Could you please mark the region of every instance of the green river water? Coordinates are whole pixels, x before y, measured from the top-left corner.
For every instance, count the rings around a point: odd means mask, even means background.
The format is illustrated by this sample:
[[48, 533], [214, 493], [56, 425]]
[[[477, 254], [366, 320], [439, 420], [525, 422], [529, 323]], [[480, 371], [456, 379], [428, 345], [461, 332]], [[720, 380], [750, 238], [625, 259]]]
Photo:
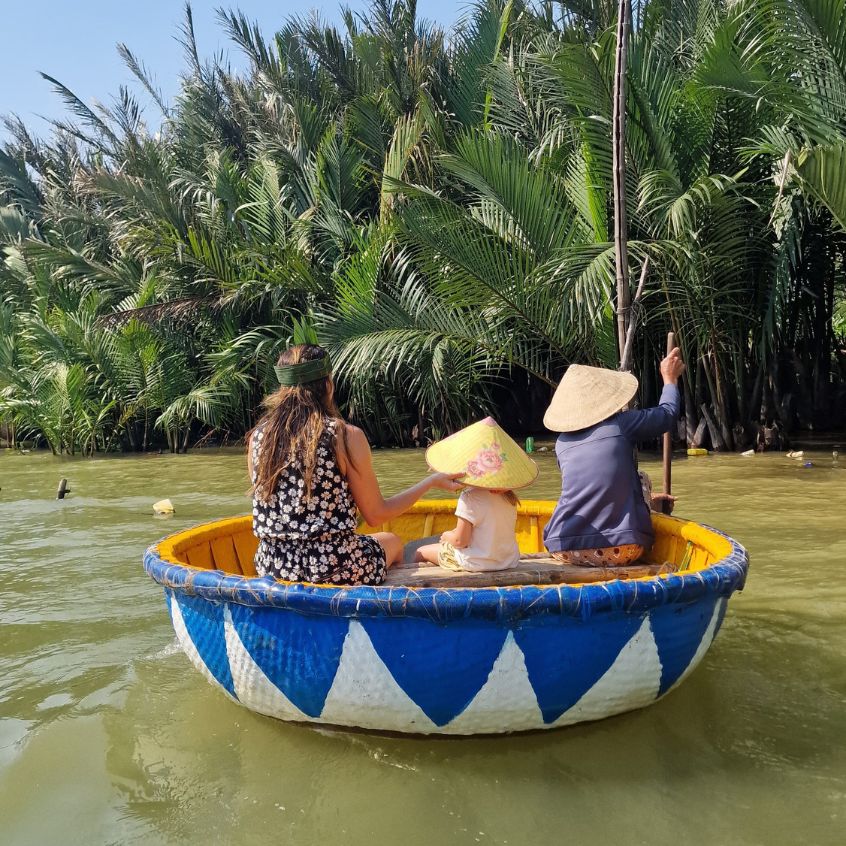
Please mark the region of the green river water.
[[[201, 451], [192, 454], [80, 460], [0, 454], [0, 846], [127, 844], [454, 844], [762, 844], [846, 844], [846, 455], [836, 464], [827, 450], [805, 455], [816, 463], [808, 469], [782, 455], [709, 457], [678, 461], [674, 473], [679, 513], [718, 526], [748, 546], [753, 563], [746, 589], [732, 599], [722, 632], [701, 667], [676, 691], [650, 709], [548, 733], [493, 739], [408, 739], [329, 731], [286, 724], [249, 713], [212, 688], [177, 649], [161, 591], [142, 571], [143, 548], [164, 534], [201, 521], [247, 511], [243, 459], [237, 452]], [[422, 452], [386, 450], [374, 454], [384, 489], [393, 491], [424, 473]], [[558, 483], [553, 454], [540, 453], [541, 477], [526, 497], [554, 498]], [[171, 519], [153, 518], [150, 504], [167, 495], [178, 510]], [[73, 493], [64, 502], [53, 499], [60, 476], [67, 476]], [[648, 459], [642, 463], [658, 478], [658, 464]]]

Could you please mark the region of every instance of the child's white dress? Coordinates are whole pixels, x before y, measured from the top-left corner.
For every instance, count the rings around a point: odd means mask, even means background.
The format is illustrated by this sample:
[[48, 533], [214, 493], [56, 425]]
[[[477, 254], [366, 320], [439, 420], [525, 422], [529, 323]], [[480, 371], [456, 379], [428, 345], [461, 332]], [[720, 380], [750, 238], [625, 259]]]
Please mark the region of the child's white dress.
[[447, 543], [439, 558], [439, 564], [450, 569], [460, 569], [472, 571], [490, 571], [506, 569], [518, 565], [520, 554], [515, 535], [517, 510], [503, 495], [477, 488], [467, 488], [460, 495], [455, 513], [457, 517], [465, 519], [473, 525], [470, 543], [466, 548], [458, 549]]

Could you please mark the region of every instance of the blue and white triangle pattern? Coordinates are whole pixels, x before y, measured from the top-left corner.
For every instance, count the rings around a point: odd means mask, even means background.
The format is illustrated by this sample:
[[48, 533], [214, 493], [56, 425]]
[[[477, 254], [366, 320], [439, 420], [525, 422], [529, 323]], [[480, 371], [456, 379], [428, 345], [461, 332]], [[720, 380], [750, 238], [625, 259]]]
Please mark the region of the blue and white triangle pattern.
[[225, 646], [223, 623], [224, 604], [212, 602], [195, 597], [168, 591], [166, 595], [174, 629], [180, 646], [192, 662], [206, 677], [209, 681], [222, 687], [228, 695], [235, 696], [234, 685]]
[[281, 719], [411, 733], [480, 734], [556, 727], [597, 719], [648, 705], [682, 681], [701, 661], [723, 620], [726, 598], [674, 609], [666, 605], [643, 616], [610, 616], [589, 621], [543, 617], [534, 625], [508, 627], [493, 622], [472, 620], [443, 624], [411, 618], [351, 619], [337, 617], [309, 616], [277, 609], [207, 601], [176, 592], [167, 597], [179, 644], [207, 678], [251, 710]]

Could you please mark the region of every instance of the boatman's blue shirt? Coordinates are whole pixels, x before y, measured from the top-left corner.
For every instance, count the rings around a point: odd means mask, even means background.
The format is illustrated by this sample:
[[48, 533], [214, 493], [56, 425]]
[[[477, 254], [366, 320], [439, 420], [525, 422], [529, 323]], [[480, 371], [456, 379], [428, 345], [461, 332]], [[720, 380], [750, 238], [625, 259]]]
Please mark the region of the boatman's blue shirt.
[[650, 409], [625, 411], [584, 430], [560, 434], [556, 443], [556, 452], [562, 475], [562, 493], [554, 512], [544, 531], [545, 547], [551, 552], [612, 547], [627, 544], [637, 544], [649, 549], [654, 539], [649, 507], [645, 502], [632, 451], [637, 442], [654, 438], [670, 430], [679, 414], [680, 400], [677, 385], [669, 384], [664, 386], [658, 406]]

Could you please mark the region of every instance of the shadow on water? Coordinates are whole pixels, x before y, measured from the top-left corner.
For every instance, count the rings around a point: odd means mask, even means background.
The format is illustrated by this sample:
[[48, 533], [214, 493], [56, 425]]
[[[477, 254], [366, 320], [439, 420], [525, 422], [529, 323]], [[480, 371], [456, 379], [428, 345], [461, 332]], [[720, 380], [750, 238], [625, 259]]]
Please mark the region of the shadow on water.
[[[679, 462], [675, 471], [680, 513], [720, 527], [749, 546], [753, 564], [746, 591], [732, 600], [721, 634], [701, 667], [666, 699], [642, 711], [558, 731], [503, 738], [429, 740], [376, 736], [289, 725], [250, 713], [211, 688], [176, 648], [161, 594], [144, 575], [139, 562], [145, 546], [164, 534], [206, 519], [247, 511], [241, 454], [224, 452], [60, 462], [47, 456], [0, 456], [0, 536], [7, 554], [1, 561], [0, 816], [4, 843], [293, 843], [473, 843], [840, 844], [846, 810], [846, 613], [846, 588], [829, 576], [846, 557], [841, 521], [846, 503], [846, 472], [821, 452], [808, 470], [782, 456], [718, 457]], [[376, 452], [378, 472], [390, 491], [412, 481], [426, 469], [420, 452]], [[540, 452], [541, 476], [530, 497], [554, 497], [558, 483], [553, 455]], [[151, 503], [166, 496], [174, 500], [177, 515], [165, 521], [152, 518]], [[59, 476], [69, 477], [74, 493], [61, 504], [52, 499]], [[647, 457], [642, 464], [658, 478], [658, 464]]]

